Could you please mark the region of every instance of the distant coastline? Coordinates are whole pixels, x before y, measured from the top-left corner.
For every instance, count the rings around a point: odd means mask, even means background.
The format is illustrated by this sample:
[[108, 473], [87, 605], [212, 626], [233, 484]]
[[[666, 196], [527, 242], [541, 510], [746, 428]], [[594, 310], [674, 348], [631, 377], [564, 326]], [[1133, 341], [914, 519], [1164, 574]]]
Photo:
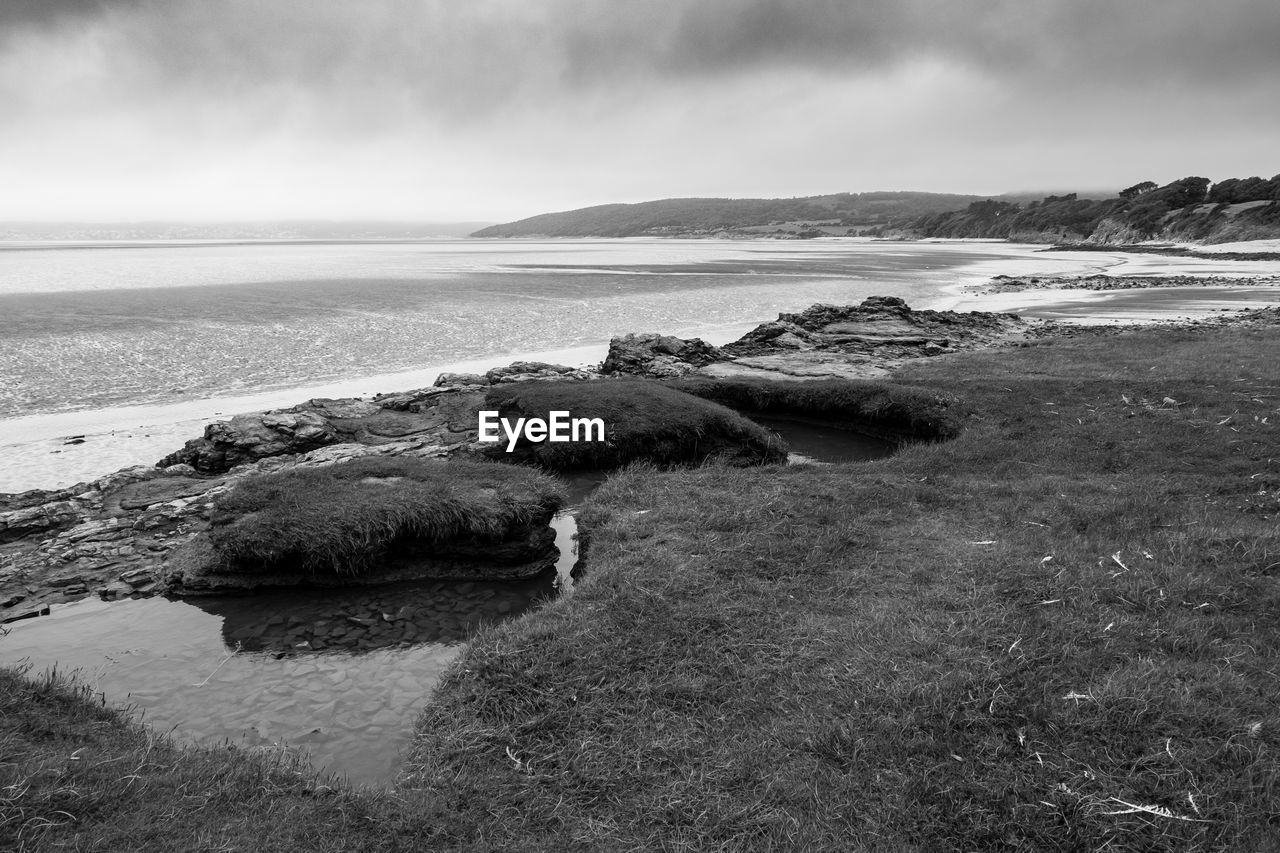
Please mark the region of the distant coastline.
[[1100, 198], [1082, 197], [1079, 192], [1043, 195], [1028, 193], [982, 196], [916, 192], [841, 193], [788, 199], [672, 198], [629, 204], [610, 204], [543, 214], [478, 230], [472, 237], [740, 237], [798, 239], [853, 236], [899, 238], [986, 238], [1028, 243], [1138, 244], [1152, 240], [1207, 244], [1280, 238], [1280, 177], [1227, 178], [1214, 183], [1203, 177], [1186, 177], [1161, 186], [1147, 180]]

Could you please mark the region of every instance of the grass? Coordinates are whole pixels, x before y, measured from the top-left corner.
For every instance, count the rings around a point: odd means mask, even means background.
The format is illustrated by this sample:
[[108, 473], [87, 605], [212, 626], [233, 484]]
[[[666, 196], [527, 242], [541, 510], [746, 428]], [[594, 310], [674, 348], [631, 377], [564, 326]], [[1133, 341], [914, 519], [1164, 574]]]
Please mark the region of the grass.
[[513, 422], [518, 417], [549, 418], [551, 411], [568, 411], [573, 418], [600, 418], [605, 422], [605, 442], [530, 443], [523, 438], [512, 454], [505, 453], [505, 442], [493, 449], [491, 457], [529, 461], [551, 471], [616, 468], [641, 459], [660, 466], [698, 464], [715, 457], [734, 464], [759, 464], [784, 461], [786, 448], [776, 436], [726, 407], [667, 387], [663, 384], [643, 379], [613, 379], [593, 382], [523, 382], [493, 387], [486, 396], [486, 406]]
[[[34, 847], [194, 849], [685, 850], [1269, 850], [1280, 836], [1280, 460], [1277, 453], [1280, 339], [1274, 327], [1176, 330], [1054, 340], [1023, 348], [932, 359], [894, 377], [908, 386], [957, 392], [971, 412], [961, 436], [948, 443], [916, 444], [883, 461], [824, 466], [627, 470], [597, 491], [579, 518], [590, 544], [588, 574], [573, 595], [477, 636], [424, 710], [402, 783], [393, 794], [317, 793], [313, 782], [235, 782], [240, 754], [190, 761], [175, 753], [135, 773], [142, 742], [124, 748], [119, 720], [93, 723], [79, 701], [39, 707], [0, 684], [1, 771], [20, 781], [24, 840]], [[84, 775], [118, 757], [116, 774]], [[14, 835], [0, 820], [0, 849]]]
[[553, 479], [527, 468], [482, 463], [396, 457], [370, 457], [330, 466], [290, 470], [246, 479], [216, 499], [209, 537], [225, 569], [242, 572], [269, 571], [284, 567], [317, 575], [359, 575], [381, 560], [397, 543], [409, 539], [437, 548], [464, 537], [499, 542], [517, 529], [549, 518], [564, 502], [564, 490]]
[[1280, 356], [1275, 331], [1150, 332], [1109, 339], [1084, 338], [923, 364], [902, 380], [957, 391], [975, 411], [961, 437], [947, 444], [917, 445], [882, 463], [811, 468], [633, 472], [610, 481], [579, 518], [590, 539], [588, 580], [572, 597], [474, 644], [422, 719], [410, 782], [503, 816], [513, 846], [560, 835], [594, 849], [1073, 849], [1078, 850], [1267, 849], [1280, 834], [1280, 684], [1280, 539], [1275, 425], [1280, 392], [1271, 367]]
[[888, 381], [831, 379], [799, 382], [741, 379], [723, 381], [701, 378], [673, 380], [669, 385], [683, 392], [714, 401], [749, 414], [753, 412], [797, 415], [833, 421], [851, 428], [882, 434], [901, 440], [941, 440], [954, 438], [962, 428], [965, 412], [957, 399], [947, 394]]

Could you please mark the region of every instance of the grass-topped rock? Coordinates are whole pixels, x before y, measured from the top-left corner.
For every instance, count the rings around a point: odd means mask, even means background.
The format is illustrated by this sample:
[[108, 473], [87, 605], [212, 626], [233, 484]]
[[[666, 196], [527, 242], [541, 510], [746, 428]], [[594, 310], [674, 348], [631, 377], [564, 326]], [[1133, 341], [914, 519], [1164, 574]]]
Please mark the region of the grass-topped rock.
[[754, 412], [815, 420], [897, 442], [946, 440], [956, 437], [961, 431], [965, 410], [956, 398], [927, 389], [880, 380], [833, 379], [792, 382], [750, 378], [720, 380], [696, 377], [672, 380], [671, 386], [686, 393], [718, 402], [750, 415]]
[[191, 549], [178, 585], [185, 590], [307, 583], [322, 585], [377, 582], [414, 577], [502, 579], [533, 576], [554, 564], [557, 554], [548, 521], [565, 500], [562, 488], [550, 477], [524, 467], [406, 457], [376, 457], [316, 468], [304, 468], [248, 478], [217, 498], [207, 536]]
[[661, 467], [697, 464], [716, 457], [738, 466], [785, 462], [786, 448], [775, 435], [730, 409], [649, 380], [619, 379], [587, 383], [559, 382], [522, 382], [493, 387], [486, 396], [485, 406], [513, 424], [519, 418], [550, 419], [552, 412], [568, 412], [574, 418], [600, 418], [604, 424], [604, 440], [556, 442], [519, 439], [509, 454], [506, 441], [482, 446], [484, 455], [505, 461], [530, 462], [548, 470], [559, 471], [617, 467], [640, 459]]

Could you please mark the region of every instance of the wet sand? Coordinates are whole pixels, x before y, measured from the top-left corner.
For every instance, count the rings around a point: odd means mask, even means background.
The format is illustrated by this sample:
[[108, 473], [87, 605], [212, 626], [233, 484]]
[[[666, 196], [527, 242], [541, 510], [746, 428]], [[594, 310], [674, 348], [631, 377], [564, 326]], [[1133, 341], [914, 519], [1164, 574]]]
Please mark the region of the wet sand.
[[[940, 310], [1009, 312], [1028, 317], [1084, 324], [1171, 322], [1200, 319], [1224, 312], [1280, 305], [1280, 286], [1255, 284], [1250, 279], [1280, 275], [1279, 261], [1239, 261], [1143, 254], [1076, 252], [1048, 252], [1030, 259], [1017, 273], [993, 272], [995, 265], [984, 265], [984, 271], [992, 273], [984, 279], [953, 285], [945, 289], [949, 294], [929, 307]], [[983, 292], [995, 274], [1048, 277], [1085, 275], [1099, 272], [1111, 276], [1187, 276], [1195, 278], [1238, 277], [1242, 284], [1228, 285], [1122, 289], [1118, 290], [1040, 289], [995, 293]], [[1059, 257], [1087, 270], [1066, 272], [1049, 260], [1042, 261], [1038, 258]], [[1088, 255], [1094, 255], [1092, 269], [1087, 268]]]

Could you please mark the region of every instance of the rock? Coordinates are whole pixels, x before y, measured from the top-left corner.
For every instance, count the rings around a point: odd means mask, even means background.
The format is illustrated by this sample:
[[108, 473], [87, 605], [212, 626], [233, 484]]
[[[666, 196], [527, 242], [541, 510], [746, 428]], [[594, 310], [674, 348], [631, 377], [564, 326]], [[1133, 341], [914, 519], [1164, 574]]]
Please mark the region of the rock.
[[0, 493], [0, 513], [4, 513], [36, 507], [52, 502], [69, 500], [89, 489], [88, 483], [81, 483], [65, 489], [53, 490], [34, 489], [18, 493]]
[[585, 381], [599, 378], [599, 374], [593, 371], [563, 365], [540, 362], [528, 362], [518, 361], [504, 367], [493, 368], [484, 374], [466, 373], [441, 373], [433, 384], [436, 388], [459, 389], [476, 389], [509, 382], [536, 380], [577, 381]]
[[445, 372], [438, 375], [434, 383], [434, 387], [451, 388], [476, 387], [489, 385], [489, 380], [485, 375], [472, 373], [457, 373]]
[[515, 362], [507, 366], [491, 369], [485, 375], [488, 384], [493, 385], [512, 382], [535, 380], [573, 381], [586, 381], [600, 378], [598, 373], [562, 365], [539, 362]]
[[[383, 409], [397, 411], [416, 412], [435, 407], [440, 396], [453, 394], [458, 389], [442, 387], [434, 387], [387, 394], [380, 394], [374, 397], [374, 401]], [[443, 374], [441, 375], [472, 376], [476, 374]]]
[[168, 472], [176, 468], [190, 470], [189, 466], [172, 466], [163, 470], [164, 476], [128, 484], [104, 497], [104, 505], [108, 512], [119, 513], [144, 509], [153, 505], [204, 494], [224, 483], [220, 478], [201, 478], [186, 476], [170, 476]]
[[121, 573], [119, 577], [120, 581], [132, 587], [142, 587], [154, 582], [155, 576], [151, 570], [143, 568], [139, 568]]
[[0, 513], [0, 543], [11, 542], [34, 535], [45, 535], [76, 525], [84, 518], [84, 511], [74, 503], [66, 500], [56, 500], [36, 506]]
[[220, 472], [267, 457], [290, 453], [301, 453], [338, 441], [338, 432], [321, 416], [315, 412], [272, 411], [259, 414], [236, 415], [229, 421], [216, 422], [206, 427], [202, 438], [189, 441], [182, 450], [165, 457], [157, 464], [161, 467], [186, 463], [199, 472]]
[[104, 600], [116, 600], [122, 598], [127, 597], [133, 593], [133, 587], [127, 584], [118, 581], [99, 588], [97, 592], [100, 598]]
[[867, 378], [879, 376], [909, 360], [1021, 339], [1033, 335], [1038, 326], [1012, 314], [915, 310], [898, 297], [870, 297], [857, 306], [814, 305], [799, 313], [779, 315], [778, 319], [761, 325], [721, 350], [725, 357], [721, 362], [698, 369], [698, 374], [722, 378], [755, 376], [777, 378]]
[[312, 414], [326, 420], [345, 420], [363, 418], [379, 413], [383, 408], [374, 402], [358, 398], [314, 398], [305, 403], [284, 411], [289, 412], [299, 412]]
[[288, 409], [241, 415], [206, 426], [203, 438], [189, 440], [183, 449], [160, 459], [159, 466], [187, 465], [200, 473], [222, 473], [238, 466], [284, 456], [294, 456], [337, 444], [389, 445], [409, 437], [421, 437], [423, 444], [450, 445], [465, 440], [476, 428], [476, 412], [482, 395], [439, 389], [428, 389], [404, 394], [379, 396], [372, 401], [353, 399], [316, 399]]
[[893, 365], [863, 357], [827, 352], [790, 352], [783, 354], [739, 358], [732, 361], [710, 365], [699, 370], [697, 374], [720, 379], [761, 378], [777, 380], [804, 380], [834, 378], [853, 379], [871, 379], [887, 376]]
[[599, 371], [605, 375], [627, 374], [655, 378], [668, 378], [685, 375], [704, 365], [723, 360], [724, 356], [720, 350], [700, 339], [684, 339], [652, 333], [626, 335], [611, 339], [608, 354]]
[[89, 484], [92, 489], [102, 493], [107, 493], [123, 487], [130, 484], [158, 477], [164, 476], [162, 471], [150, 466], [131, 466], [96, 480]]

